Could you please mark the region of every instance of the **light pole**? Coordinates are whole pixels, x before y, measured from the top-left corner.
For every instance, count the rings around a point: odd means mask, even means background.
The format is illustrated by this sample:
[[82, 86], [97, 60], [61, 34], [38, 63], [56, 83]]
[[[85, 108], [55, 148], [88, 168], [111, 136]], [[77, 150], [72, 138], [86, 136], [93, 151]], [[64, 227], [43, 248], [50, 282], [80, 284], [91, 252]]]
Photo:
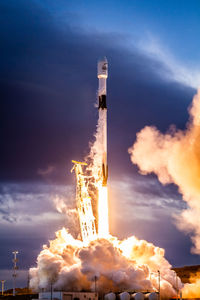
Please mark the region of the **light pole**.
[[159, 300], [161, 299], [160, 292], [160, 270], [158, 270], [158, 288], [159, 296]]
[[179, 296], [178, 298], [179, 294], [178, 283], [178, 277], [176, 273], [176, 280], [177, 294], [177, 300], [178, 300]]
[[95, 282], [95, 295], [97, 291], [97, 277], [96, 274], [94, 278]]
[[2, 297], [4, 293], [4, 286], [5, 280], [1, 280], [2, 288]]
[[53, 283], [51, 279], [50, 287], [51, 299], [52, 300], [53, 298]]
[[178, 286], [178, 277], [176, 272], [174, 270], [175, 280], [176, 294], [176, 299], [178, 300], [179, 291]]
[[18, 251], [14, 251], [12, 252], [14, 256], [13, 263], [13, 296], [15, 296], [16, 281], [17, 273], [16, 273], [18, 268], [17, 265], [17, 261], [18, 261], [17, 257]]

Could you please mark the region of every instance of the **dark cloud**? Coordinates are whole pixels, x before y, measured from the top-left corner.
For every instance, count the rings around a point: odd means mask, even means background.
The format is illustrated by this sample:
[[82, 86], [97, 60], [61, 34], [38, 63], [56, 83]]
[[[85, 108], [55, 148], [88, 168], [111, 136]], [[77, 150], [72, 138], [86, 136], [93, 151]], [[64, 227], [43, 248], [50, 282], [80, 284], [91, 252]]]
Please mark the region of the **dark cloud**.
[[178, 187], [173, 184], [168, 185], [164, 186], [160, 183], [154, 175], [150, 175], [152, 176], [148, 176], [145, 180], [144, 176], [138, 176], [134, 179], [135, 185], [134, 183], [133, 190], [136, 192], [140, 193], [145, 196], [147, 196], [151, 198], [157, 197], [165, 199], [173, 199], [174, 203], [180, 207], [181, 205], [181, 208], [185, 208], [186, 203], [182, 202], [181, 203], [182, 198], [178, 191]]
[[10, 222], [14, 222], [20, 224], [27, 223], [25, 222], [37, 223], [42, 220], [43, 216], [50, 220], [59, 219], [60, 215], [56, 211], [56, 203], [54, 200], [58, 197], [63, 200], [66, 206], [70, 208], [75, 206], [75, 202], [74, 191], [71, 186], [53, 185], [34, 183], [24, 183], [19, 184], [7, 183], [2, 183], [0, 186], [0, 200], [1, 204], [0, 215], [0, 219], [6, 220]]
[[[54, 171], [51, 175], [53, 181], [63, 182], [72, 180], [68, 172], [72, 158], [81, 159], [87, 152], [89, 142], [95, 129], [97, 114], [94, 104], [97, 90], [96, 67], [97, 58], [107, 54], [109, 62], [108, 98], [109, 112], [109, 157], [112, 175], [118, 174], [120, 168], [124, 172], [133, 170], [126, 149], [132, 144], [136, 131], [145, 125], [152, 124], [158, 125], [164, 129], [171, 123], [180, 123], [186, 116], [186, 108], [192, 96], [193, 91], [165, 81], [161, 79], [159, 74], [165, 71], [163, 66], [142, 54], [134, 47], [131, 51], [122, 45], [128, 43], [128, 38], [115, 34], [88, 33], [81, 31], [79, 27], [73, 29], [67, 21], [67, 12], [65, 23], [56, 23], [56, 19], [46, 10], [34, 2], [18, 1], [18, 4], [13, 1], [1, 3], [1, 27], [0, 31], [1, 45], [1, 56], [3, 64], [1, 71], [0, 96], [2, 104], [1, 135], [4, 142], [1, 148], [1, 167], [0, 176], [2, 180], [31, 180], [40, 179], [41, 175], [38, 170], [45, 169], [50, 165], [54, 165]], [[181, 106], [183, 111], [178, 112]]]
[[60, 199], [69, 208], [74, 207], [75, 203], [74, 190], [71, 186], [53, 185], [37, 183], [4, 183], [0, 184], [0, 201], [1, 205], [0, 212], [0, 240], [1, 238], [0, 249], [1, 258], [0, 265], [0, 275], [5, 277], [7, 287], [12, 287], [12, 251], [17, 249], [19, 252], [19, 263], [18, 261], [19, 271], [23, 270], [21, 279], [17, 282], [23, 286], [26, 284], [27, 276], [27, 270], [36, 263], [37, 256], [44, 244], [48, 244], [49, 239], [55, 239], [55, 231], [65, 226], [73, 233], [75, 228], [71, 229], [72, 221], [74, 225], [74, 220], [71, 220], [69, 216], [64, 213], [59, 213], [56, 209], [56, 204], [55, 199]]

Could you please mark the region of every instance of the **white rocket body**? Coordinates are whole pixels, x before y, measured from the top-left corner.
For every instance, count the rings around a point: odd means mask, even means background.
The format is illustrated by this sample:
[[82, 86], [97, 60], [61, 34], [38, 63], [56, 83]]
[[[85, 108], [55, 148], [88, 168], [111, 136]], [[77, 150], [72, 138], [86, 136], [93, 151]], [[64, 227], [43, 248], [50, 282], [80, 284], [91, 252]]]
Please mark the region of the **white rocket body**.
[[102, 144], [102, 172], [103, 180], [102, 185], [105, 186], [107, 185], [108, 172], [107, 159], [107, 110], [106, 97], [107, 93], [106, 88], [106, 83], [108, 75], [108, 63], [106, 57], [98, 62], [97, 75], [97, 76], [99, 80], [98, 95], [99, 107], [98, 105], [99, 113], [99, 118], [102, 123], [101, 146]]

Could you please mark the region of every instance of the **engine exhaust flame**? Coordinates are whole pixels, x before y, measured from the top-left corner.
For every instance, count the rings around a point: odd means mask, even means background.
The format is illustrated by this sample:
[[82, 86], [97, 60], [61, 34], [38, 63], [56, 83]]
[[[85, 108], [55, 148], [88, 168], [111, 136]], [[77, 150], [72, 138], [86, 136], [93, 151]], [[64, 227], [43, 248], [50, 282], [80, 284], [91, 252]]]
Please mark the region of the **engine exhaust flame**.
[[99, 194], [98, 209], [98, 236], [101, 238], [106, 238], [109, 236], [109, 232], [108, 215], [108, 193], [107, 186], [105, 186], [99, 185], [98, 190]]
[[96, 199], [93, 200], [98, 202], [98, 212], [96, 217], [98, 220], [98, 236], [106, 238], [109, 234], [109, 230], [108, 207], [108, 191], [107, 186], [104, 181], [107, 183], [107, 170], [106, 163], [102, 166], [102, 156], [106, 162], [105, 157], [105, 148], [107, 148], [105, 137], [106, 127], [106, 121], [107, 117], [106, 110], [101, 110], [99, 114], [99, 120], [98, 118], [97, 128], [95, 136], [95, 141], [91, 146], [90, 155], [86, 158], [88, 162], [87, 170], [92, 174], [93, 181], [92, 183], [93, 187], [96, 191]]

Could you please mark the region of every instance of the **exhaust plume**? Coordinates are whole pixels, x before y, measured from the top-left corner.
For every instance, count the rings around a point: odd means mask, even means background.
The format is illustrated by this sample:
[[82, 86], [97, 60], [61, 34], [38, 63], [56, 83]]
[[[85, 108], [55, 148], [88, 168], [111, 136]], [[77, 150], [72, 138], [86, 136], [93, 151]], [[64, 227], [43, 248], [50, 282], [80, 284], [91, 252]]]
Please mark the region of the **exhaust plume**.
[[198, 273], [193, 276], [190, 277], [190, 282], [189, 284], [185, 284], [183, 290], [182, 289], [182, 294], [184, 298], [200, 298], [200, 273]]
[[200, 254], [200, 225], [199, 221], [200, 211], [200, 89], [195, 97], [189, 110], [190, 117], [185, 130], [179, 130], [172, 126], [166, 134], [163, 134], [156, 128], [152, 126], [147, 126], [138, 133], [137, 134], [137, 139], [133, 146], [128, 150], [131, 156], [131, 161], [139, 167], [141, 174], [145, 175], [151, 173], [155, 173], [162, 184], [166, 184], [173, 183], [177, 185], [181, 194], [183, 195], [183, 200], [187, 202], [188, 208], [182, 212], [180, 216], [177, 216], [177, 227], [185, 231], [192, 233], [192, 239], [194, 246], [192, 249], [192, 253]]
[[[56, 239], [50, 242], [49, 248], [45, 245], [42, 250], [37, 259], [37, 268], [30, 269], [31, 280], [30, 282], [31, 288], [37, 290], [43, 288], [49, 289], [52, 282], [54, 289], [61, 290], [72, 290], [76, 291], [87, 290], [94, 290], [95, 282], [95, 277], [97, 280], [98, 291], [107, 292], [111, 290], [115, 292], [130, 289], [137, 291], [158, 291], [158, 269], [161, 273], [161, 289], [162, 297], [176, 296], [175, 288], [176, 282], [175, 283], [174, 271], [170, 270], [171, 266], [164, 257], [164, 249], [159, 248], [143, 240], [139, 240], [134, 236], [120, 242], [116, 237], [111, 236], [107, 239], [99, 239], [92, 241], [85, 247], [83, 242], [75, 239], [64, 228], [56, 233]], [[178, 279], [179, 288], [183, 287], [179, 278]]]

